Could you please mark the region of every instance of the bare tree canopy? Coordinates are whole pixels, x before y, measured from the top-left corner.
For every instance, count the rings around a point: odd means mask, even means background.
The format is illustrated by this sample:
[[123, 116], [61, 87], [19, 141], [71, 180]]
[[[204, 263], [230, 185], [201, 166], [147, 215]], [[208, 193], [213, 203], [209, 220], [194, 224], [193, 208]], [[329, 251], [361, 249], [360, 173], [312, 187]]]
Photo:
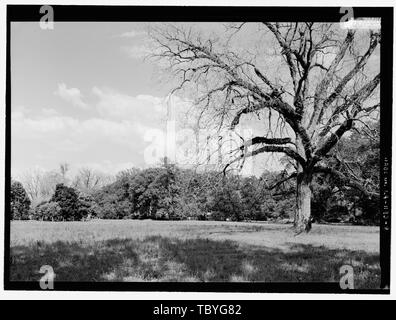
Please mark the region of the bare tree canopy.
[[243, 140], [241, 146], [235, 150], [234, 157], [224, 168], [230, 167], [234, 163], [262, 153], [281, 153], [293, 160], [296, 170], [290, 174], [297, 179], [297, 206], [295, 220], [297, 231], [310, 230], [310, 209], [312, 176], [318, 172], [343, 176], [344, 181], [365, 190], [364, 185], [352, 176], [347, 176], [324, 165], [323, 161], [344, 135], [353, 130], [362, 130], [369, 122], [371, 118], [379, 116], [379, 49], [381, 38], [379, 31], [361, 31], [340, 28], [340, 24], [318, 23], [264, 23], [249, 23], [229, 24], [215, 30], [201, 29], [195, 25], [170, 24], [153, 27], [150, 32], [156, 47], [153, 55], [166, 69], [169, 75], [179, 81], [174, 90], [181, 90], [194, 99], [194, 108], [198, 122], [207, 127], [234, 130], [245, 116], [257, 116], [262, 122], [268, 134]]
[[98, 171], [88, 167], [81, 167], [77, 173], [72, 183], [72, 186], [83, 192], [88, 193], [97, 190], [106, 185], [112, 182], [112, 180], [110, 176]]

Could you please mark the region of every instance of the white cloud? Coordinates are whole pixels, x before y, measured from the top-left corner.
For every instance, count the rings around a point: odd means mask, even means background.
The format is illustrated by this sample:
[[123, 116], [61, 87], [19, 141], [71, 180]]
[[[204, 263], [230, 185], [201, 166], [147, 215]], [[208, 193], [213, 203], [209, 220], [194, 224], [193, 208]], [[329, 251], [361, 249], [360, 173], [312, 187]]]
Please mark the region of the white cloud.
[[124, 52], [131, 58], [134, 59], [142, 60], [150, 55], [152, 52], [149, 47], [150, 46], [144, 45], [136, 45], [132, 46], [122, 46], [121, 49]]
[[147, 35], [147, 33], [143, 31], [131, 30], [132, 31], [125, 32], [119, 35], [118, 36], [118, 37], [127, 38], [132, 38], [141, 37]]
[[[108, 119], [93, 118], [89, 119], [78, 119], [66, 116], [54, 115], [49, 115], [44, 112], [31, 116], [20, 111], [12, 112], [12, 151], [13, 165], [29, 167], [36, 164], [45, 167], [55, 167], [58, 163], [65, 161], [71, 164], [100, 162], [107, 160], [114, 164], [130, 162], [143, 164], [143, 158], [139, 151], [144, 149], [146, 144], [143, 140], [141, 133], [132, 121], [120, 121]], [[31, 155], [26, 159], [26, 154]]]
[[54, 93], [66, 101], [77, 107], [84, 109], [88, 109], [88, 105], [82, 100], [83, 96], [78, 88], [67, 88], [66, 84], [64, 83], [60, 83], [59, 82], [57, 91]]
[[141, 124], [157, 127], [161, 125], [165, 120], [166, 113], [167, 109], [164, 103], [165, 99], [149, 95], [143, 95], [131, 96], [109, 89], [102, 89], [95, 87], [92, 90], [93, 94], [99, 99], [95, 106], [97, 111], [101, 117], [107, 119], [126, 120]]
[[42, 111], [43, 115], [48, 116], [55, 116], [59, 115], [58, 111], [52, 108], [43, 108]]
[[129, 121], [118, 121], [95, 118], [81, 120], [67, 116], [40, 114], [32, 118], [19, 111], [12, 114], [12, 127], [13, 139], [22, 138], [26, 140], [34, 140], [38, 143], [54, 142], [60, 145], [55, 148], [62, 148], [66, 145], [83, 146], [88, 146], [94, 144], [100, 144], [101, 140], [105, 139], [109, 139], [115, 144], [120, 143], [126, 146], [133, 144], [133, 138], [138, 131], [134, 124]]
[[[168, 106], [173, 112], [168, 113], [171, 117], [179, 108], [185, 108], [188, 103], [177, 97], [170, 99], [145, 94], [132, 96], [107, 88], [93, 87], [92, 92], [97, 101], [89, 106], [90, 117], [81, 118], [77, 114], [72, 116], [61, 114], [59, 109], [47, 108], [41, 108], [39, 112], [32, 113], [29, 108], [20, 107], [12, 109], [12, 155], [14, 168], [27, 168], [37, 165], [50, 169], [55, 168], [61, 162], [67, 162], [74, 166], [91, 166], [105, 172], [113, 173], [132, 166], [145, 167], [153, 164], [145, 159], [146, 150], [158, 142], [162, 145], [164, 141]], [[81, 93], [77, 89], [71, 92], [77, 93], [68, 96], [81, 97]], [[157, 134], [156, 140], [146, 138], [153, 132]], [[66, 86], [59, 86], [63, 91], [70, 92]], [[28, 159], [25, 154], [31, 155]]]

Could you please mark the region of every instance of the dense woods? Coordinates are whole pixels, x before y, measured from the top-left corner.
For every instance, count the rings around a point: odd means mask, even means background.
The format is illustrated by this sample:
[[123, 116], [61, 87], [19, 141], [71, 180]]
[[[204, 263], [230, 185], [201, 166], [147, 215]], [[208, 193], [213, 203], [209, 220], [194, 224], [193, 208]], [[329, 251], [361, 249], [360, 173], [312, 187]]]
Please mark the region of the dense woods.
[[[104, 184], [74, 183], [89, 175], [95, 181], [104, 176], [89, 169], [80, 170], [77, 176], [73, 179], [52, 180], [43, 186], [44, 194], [48, 190], [54, 190], [50, 197], [38, 196], [41, 200], [29, 197], [21, 182], [13, 181], [11, 188], [11, 205], [12, 219], [32, 219], [50, 221], [62, 221], [98, 219], [137, 219], [180, 220], [185, 219], [235, 221], [258, 221], [275, 220], [292, 221], [295, 210], [295, 179], [290, 179], [287, 170], [277, 172], [265, 171], [259, 177], [230, 174], [225, 175], [220, 171], [203, 171], [181, 168], [165, 159], [159, 166], [142, 170], [134, 168], [120, 172], [114, 179], [108, 179], [111, 183]], [[352, 173], [359, 179], [365, 181], [366, 187], [362, 189], [355, 185], [346, 183], [342, 178], [324, 173], [316, 175], [312, 187], [312, 222], [342, 222], [360, 224], [379, 224], [378, 194], [379, 176], [379, 134], [378, 125], [374, 125], [370, 135], [352, 134], [341, 142], [338, 146], [326, 159], [327, 163], [341, 172]], [[56, 174], [48, 172], [45, 176]]]

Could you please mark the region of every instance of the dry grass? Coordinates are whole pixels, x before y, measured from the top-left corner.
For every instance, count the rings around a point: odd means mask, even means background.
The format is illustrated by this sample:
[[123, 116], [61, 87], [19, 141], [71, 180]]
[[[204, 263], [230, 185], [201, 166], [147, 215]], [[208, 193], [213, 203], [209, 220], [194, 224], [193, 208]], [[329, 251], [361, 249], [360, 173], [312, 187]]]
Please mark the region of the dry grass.
[[378, 288], [380, 278], [379, 255], [379, 228], [371, 227], [315, 225], [310, 233], [294, 237], [289, 225], [262, 223], [207, 222], [191, 221], [170, 222], [166, 221], [147, 221], [125, 220], [120, 221], [62, 222], [11, 222], [11, 251], [12, 257], [11, 274], [12, 280], [38, 280], [41, 276], [38, 271], [43, 264], [52, 265], [56, 274], [56, 280], [71, 281], [231, 281], [300, 282], [315, 281], [338, 282], [340, 265], [349, 264], [354, 267], [356, 288]]

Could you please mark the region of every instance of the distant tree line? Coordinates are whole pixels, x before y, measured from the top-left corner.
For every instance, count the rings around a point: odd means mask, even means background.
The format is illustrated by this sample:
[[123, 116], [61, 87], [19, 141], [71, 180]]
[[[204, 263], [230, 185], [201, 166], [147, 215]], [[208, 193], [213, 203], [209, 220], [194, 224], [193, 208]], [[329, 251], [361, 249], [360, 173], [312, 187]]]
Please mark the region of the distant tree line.
[[[74, 221], [94, 219], [141, 219], [174, 220], [190, 219], [201, 220], [260, 221], [273, 220], [292, 220], [295, 210], [295, 179], [290, 179], [287, 169], [279, 172], [264, 171], [260, 177], [252, 176], [247, 177], [214, 171], [204, 172], [181, 168], [165, 159], [161, 165], [154, 168], [125, 170], [112, 179], [87, 168], [81, 170], [75, 178], [69, 181], [66, 176], [67, 167], [63, 165], [59, 175], [54, 173], [45, 175], [52, 177], [44, 188], [45, 192], [52, 191], [46, 198], [41, 195], [33, 196], [31, 185], [26, 188], [22, 183], [13, 180], [11, 187], [11, 219], [19, 220], [28, 219], [50, 221]], [[326, 159], [327, 165], [347, 174], [354, 174], [356, 178], [365, 181], [366, 187], [363, 191], [355, 186], [346, 184], [342, 178], [324, 173], [316, 176], [312, 185], [313, 197], [311, 204], [313, 220], [319, 222], [343, 222], [359, 224], [379, 224], [379, 141], [377, 136], [363, 138], [352, 133], [348, 138], [339, 143], [338, 147]]]

